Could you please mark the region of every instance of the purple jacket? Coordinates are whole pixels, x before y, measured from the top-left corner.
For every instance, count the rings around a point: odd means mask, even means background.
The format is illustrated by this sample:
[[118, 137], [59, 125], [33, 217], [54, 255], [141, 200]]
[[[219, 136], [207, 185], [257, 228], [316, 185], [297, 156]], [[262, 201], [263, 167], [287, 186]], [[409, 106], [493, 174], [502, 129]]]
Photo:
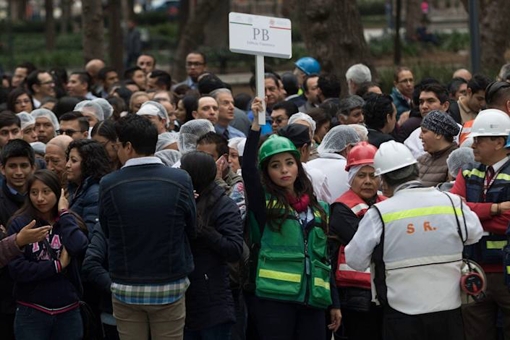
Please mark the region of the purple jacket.
[[8, 262], [17, 256], [22, 255], [22, 251], [20, 250], [15, 242], [16, 238], [16, 234], [13, 234], [1, 240], [0, 241], [0, 269], [9, 263]]

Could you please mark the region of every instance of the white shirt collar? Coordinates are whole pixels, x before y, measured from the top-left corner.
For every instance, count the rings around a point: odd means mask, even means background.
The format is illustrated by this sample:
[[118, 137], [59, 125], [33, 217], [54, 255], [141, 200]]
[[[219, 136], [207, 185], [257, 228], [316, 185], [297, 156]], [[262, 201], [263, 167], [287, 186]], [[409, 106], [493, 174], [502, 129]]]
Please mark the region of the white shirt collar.
[[122, 168], [133, 166], [151, 164], [163, 164], [161, 160], [157, 157], [153, 156], [149, 156], [145, 157], [142, 157], [132, 158], [126, 161], [126, 162]]

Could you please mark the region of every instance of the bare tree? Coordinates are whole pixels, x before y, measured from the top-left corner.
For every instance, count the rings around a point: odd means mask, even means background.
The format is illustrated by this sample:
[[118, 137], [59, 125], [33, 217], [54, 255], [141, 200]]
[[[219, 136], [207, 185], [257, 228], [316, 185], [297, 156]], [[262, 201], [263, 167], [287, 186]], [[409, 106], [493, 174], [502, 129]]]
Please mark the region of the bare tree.
[[83, 55], [86, 62], [94, 58], [103, 59], [104, 57], [104, 26], [103, 21], [102, 0], [88, 0], [82, 2], [82, 21], [83, 43]]
[[[510, 45], [510, 36], [508, 33], [510, 30], [510, 7], [507, 0], [479, 0], [480, 8], [479, 13], [481, 52], [481, 68], [486, 71], [496, 70], [506, 62], [504, 57], [506, 50]], [[467, 11], [468, 5], [468, 0], [462, 0], [464, 6]]]
[[45, 6], [45, 32], [46, 46], [46, 50], [51, 51], [55, 50], [56, 43], [56, 39], [55, 22], [53, 12], [54, 7], [53, 0], [45, 0], [44, 4]]
[[318, 0], [294, 0], [293, 6], [298, 16], [299, 27], [309, 54], [319, 60], [323, 71], [335, 74], [343, 80], [342, 92], [346, 92], [345, 71], [353, 64], [360, 62], [371, 66], [371, 57], [364, 37], [362, 24], [356, 1]]
[[123, 69], [123, 52], [124, 48], [123, 39], [123, 34], [121, 26], [121, 13], [120, 9], [122, 5], [122, 0], [110, 0], [108, 3], [108, 18], [109, 26], [108, 24], [109, 34], [109, 53], [110, 65], [116, 69], [120, 74]]
[[9, 4], [11, 13], [11, 17], [13, 22], [24, 20], [26, 19], [26, 14], [27, 4], [28, 0], [9, 0]]
[[188, 19], [185, 25], [182, 29], [172, 69], [172, 75], [178, 80], [185, 79], [186, 73], [183, 66], [185, 62], [186, 55], [191, 51], [198, 48], [204, 40], [204, 28], [209, 20], [213, 18], [211, 14], [220, 3], [222, 3], [222, 0], [206, 0], [199, 3], [195, 10], [195, 16], [188, 18]]

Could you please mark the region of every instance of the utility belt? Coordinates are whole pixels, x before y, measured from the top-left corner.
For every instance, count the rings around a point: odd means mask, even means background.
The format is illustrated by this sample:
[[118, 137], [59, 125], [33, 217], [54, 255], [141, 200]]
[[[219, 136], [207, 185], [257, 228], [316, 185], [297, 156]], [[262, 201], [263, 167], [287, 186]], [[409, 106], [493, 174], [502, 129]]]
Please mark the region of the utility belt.
[[507, 236], [492, 234], [483, 236], [478, 243], [464, 247], [464, 253], [466, 257], [480, 264], [501, 264], [505, 256], [503, 250], [508, 244], [507, 240]]

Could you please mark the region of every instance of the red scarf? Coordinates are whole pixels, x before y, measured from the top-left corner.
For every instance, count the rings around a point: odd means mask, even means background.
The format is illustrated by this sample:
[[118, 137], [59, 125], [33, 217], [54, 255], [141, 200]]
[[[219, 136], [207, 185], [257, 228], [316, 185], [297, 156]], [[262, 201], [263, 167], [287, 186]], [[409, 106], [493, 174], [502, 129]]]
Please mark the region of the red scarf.
[[305, 212], [307, 209], [310, 203], [310, 199], [308, 195], [306, 194], [301, 195], [303, 196], [297, 197], [291, 195], [287, 195], [287, 198], [291, 206], [299, 213]]

